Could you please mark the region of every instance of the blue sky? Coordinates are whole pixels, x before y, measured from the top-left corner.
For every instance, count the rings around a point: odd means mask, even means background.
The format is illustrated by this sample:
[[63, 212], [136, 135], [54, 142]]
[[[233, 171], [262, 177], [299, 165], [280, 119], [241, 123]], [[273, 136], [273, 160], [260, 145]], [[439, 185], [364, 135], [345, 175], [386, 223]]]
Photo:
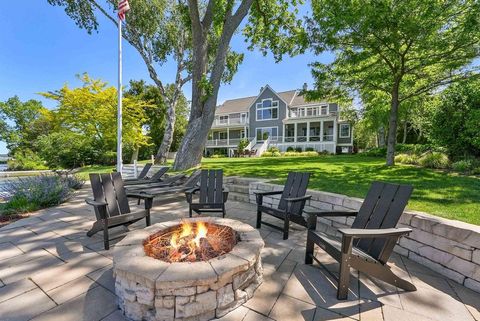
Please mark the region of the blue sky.
[[[0, 42], [2, 46], [0, 53], [0, 102], [17, 94], [22, 100], [35, 99], [43, 101], [46, 107], [54, 108], [56, 103], [43, 99], [37, 92], [56, 90], [66, 83], [72, 86], [78, 85], [75, 75], [87, 72], [90, 76], [101, 79], [116, 86], [117, 72], [117, 29], [111, 22], [104, 19], [99, 19], [100, 25], [99, 32], [90, 35], [84, 30], [78, 28], [75, 24], [64, 12], [63, 8], [50, 6], [47, 1], [18, 0], [14, 1], [2, 1], [2, 7], [0, 11]], [[277, 65], [271, 56], [264, 57], [257, 51], [252, 52], [248, 51], [241, 35], [237, 35], [232, 41], [232, 47], [236, 50], [246, 53], [244, 61], [230, 85], [222, 85], [219, 94], [219, 104], [226, 99], [257, 94], [260, 87], [267, 83], [278, 91], [301, 88], [304, 82], [311, 85], [312, 79], [308, 64], [313, 61], [329, 59], [329, 56], [315, 57], [310, 53], [291, 58], [287, 57]], [[143, 79], [151, 83], [145, 66], [138, 53], [124, 41], [123, 64], [124, 85], [131, 79]], [[159, 71], [160, 77], [168, 82], [172, 80], [174, 75], [173, 66], [167, 65]], [[191, 88], [189, 84], [183, 88], [186, 96], [191, 97]], [[6, 152], [5, 144], [0, 143], [0, 153]]]

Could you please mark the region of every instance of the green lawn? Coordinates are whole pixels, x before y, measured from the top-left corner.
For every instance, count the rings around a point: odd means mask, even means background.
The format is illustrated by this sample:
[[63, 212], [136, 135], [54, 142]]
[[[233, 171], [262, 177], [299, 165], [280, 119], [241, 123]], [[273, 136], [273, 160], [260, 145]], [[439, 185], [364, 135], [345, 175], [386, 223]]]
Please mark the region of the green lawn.
[[476, 177], [471, 177], [405, 165], [397, 165], [393, 167], [384, 166], [384, 159], [359, 155], [338, 155], [336, 156], [310, 157], [248, 158], [235, 158], [203, 159], [203, 168], [223, 168], [227, 175], [233, 175], [270, 178], [282, 183], [289, 171], [307, 171], [314, 173], [309, 185], [310, 189], [332, 192], [357, 197], [364, 197], [372, 181], [377, 180], [414, 185], [414, 192], [408, 206], [409, 209], [427, 212], [434, 215], [480, 225], [480, 179]]
[[[339, 155], [335, 156], [307, 157], [251, 158], [233, 158], [203, 159], [202, 168], [222, 168], [226, 175], [269, 178], [281, 184], [289, 171], [308, 171], [314, 173], [309, 185], [310, 189], [332, 192], [357, 197], [364, 197], [372, 181], [377, 180], [413, 185], [415, 189], [409, 204], [409, 209], [421, 211], [443, 217], [480, 225], [480, 178], [465, 176], [406, 165], [397, 165], [393, 167], [384, 166], [384, 159], [359, 155]], [[83, 169], [80, 174], [87, 178], [89, 172], [107, 172], [112, 170], [114, 166], [91, 166]]]

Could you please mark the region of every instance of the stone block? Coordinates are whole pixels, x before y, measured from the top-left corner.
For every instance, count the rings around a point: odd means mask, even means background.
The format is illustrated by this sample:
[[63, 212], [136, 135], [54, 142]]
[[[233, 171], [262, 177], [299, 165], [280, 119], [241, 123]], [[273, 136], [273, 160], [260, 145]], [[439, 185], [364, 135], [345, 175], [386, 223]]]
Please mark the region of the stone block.
[[194, 301], [183, 304], [179, 304], [179, 301], [177, 297], [177, 303], [175, 309], [175, 316], [178, 318], [184, 318], [199, 315], [213, 311], [216, 307], [217, 300], [216, 299], [216, 291], [209, 291], [204, 293], [196, 295]]
[[252, 266], [248, 271], [241, 273], [237, 275], [233, 278], [233, 289], [237, 289], [242, 288], [250, 282], [256, 274], [255, 270]]
[[[211, 265], [206, 262], [196, 262], [192, 263], [175, 263], [169, 264], [168, 268], [156, 279], [156, 288], [158, 289], [162, 288], [166, 289], [177, 288], [201, 285], [208, 285], [217, 281], [217, 275]], [[192, 276], [189, 278], [185, 278], [186, 275]], [[191, 272], [195, 270], [195, 274]]]
[[232, 303], [235, 299], [235, 295], [231, 284], [229, 284], [217, 290], [217, 307], [222, 308], [226, 307], [227, 306]]
[[468, 261], [472, 260], [472, 248], [463, 244], [428, 232], [418, 229], [413, 229], [409, 236], [409, 238], [425, 244], [431, 245], [431, 246], [443, 251], [450, 253], [463, 259]]
[[198, 289], [194, 286], [188, 286], [190, 287], [174, 288], [158, 288], [156, 291], [156, 295], [159, 296], [170, 296], [174, 295], [175, 296], [191, 296], [196, 294]]
[[464, 286], [470, 289], [480, 293], [480, 281], [471, 279], [472, 278], [466, 278], [464, 282]]
[[156, 310], [156, 314], [155, 316], [157, 320], [167, 321], [173, 320], [175, 315], [175, 310], [172, 308], [157, 308]]
[[409, 250], [399, 245], [396, 245], [394, 248], [394, 252], [395, 252], [403, 256], [408, 257]]
[[346, 197], [348, 198], [344, 198], [343, 201], [342, 206], [353, 210], [358, 210], [361, 206], [363, 203], [363, 199], [350, 197]]
[[472, 258], [472, 262], [476, 264], [480, 265], [480, 249], [475, 249], [473, 252]]
[[458, 283], [463, 284], [464, 279], [465, 281], [465, 276], [453, 270], [447, 268], [439, 264], [419, 255], [413, 252], [409, 252], [409, 259], [410, 259], [435, 271], [453, 280]]
[[155, 295], [153, 288], [149, 288], [141, 286], [137, 286], [136, 291], [135, 289], [135, 294], [139, 303], [150, 306], [153, 306], [154, 300], [154, 293]]

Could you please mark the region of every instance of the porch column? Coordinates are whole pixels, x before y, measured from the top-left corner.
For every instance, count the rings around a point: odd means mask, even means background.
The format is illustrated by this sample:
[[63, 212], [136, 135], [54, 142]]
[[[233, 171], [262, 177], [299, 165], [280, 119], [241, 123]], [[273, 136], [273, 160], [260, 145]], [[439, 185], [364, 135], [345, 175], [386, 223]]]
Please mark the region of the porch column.
[[324, 133], [323, 135], [324, 127], [324, 122], [323, 119], [320, 123], [320, 141], [323, 142], [324, 138]]
[[307, 121], [306, 137], [306, 142], [309, 142], [310, 134], [310, 123], [311, 122]]
[[227, 126], [227, 145], [229, 145], [229, 129]]
[[333, 122], [334, 129], [333, 127], [333, 142], [335, 142], [336, 144], [337, 140], [337, 123], [335, 119]]
[[283, 129], [282, 134], [283, 132], [282, 139], [282, 143], [286, 142], [285, 141], [286, 131], [286, 126], [287, 125], [283, 124]]
[[294, 123], [294, 142], [297, 142], [297, 123]]

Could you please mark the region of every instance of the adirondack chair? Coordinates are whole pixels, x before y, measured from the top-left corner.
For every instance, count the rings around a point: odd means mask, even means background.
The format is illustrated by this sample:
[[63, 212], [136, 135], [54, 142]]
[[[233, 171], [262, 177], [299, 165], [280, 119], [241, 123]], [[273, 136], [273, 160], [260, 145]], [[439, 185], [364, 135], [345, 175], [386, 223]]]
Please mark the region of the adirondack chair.
[[[91, 229], [86, 233], [89, 238], [98, 232], [103, 230], [104, 242], [105, 251], [109, 249], [109, 236], [108, 229], [113, 227], [122, 226], [127, 226], [144, 218], [148, 227], [150, 224], [150, 212], [153, 202], [153, 196], [145, 193], [126, 192], [120, 172], [101, 174], [89, 174], [94, 198], [92, 199], [86, 199], [86, 203], [93, 206], [95, 211], [96, 219]], [[135, 212], [131, 212], [127, 197], [145, 199], [145, 209]]]
[[401, 279], [392, 272], [387, 264], [389, 258], [398, 239], [402, 236], [407, 235], [412, 231], [408, 228], [395, 228], [397, 223], [407, 204], [413, 189], [413, 186], [399, 185], [374, 181], [361, 207], [358, 212], [304, 212], [316, 221], [316, 217], [327, 217], [356, 216], [351, 228], [343, 228], [338, 230], [342, 237], [340, 241], [312, 229], [308, 229], [306, 249], [305, 264], [311, 264], [314, 259], [318, 261], [314, 256], [314, 244], [319, 246], [340, 263], [340, 272], [338, 282], [337, 299], [344, 299], [348, 298], [348, 288], [351, 268], [370, 275], [388, 283], [408, 291], [415, 291], [416, 287], [408, 281]]
[[[284, 240], [288, 239], [290, 221], [301, 225], [307, 227], [308, 223], [302, 215], [302, 214], [306, 201], [312, 197], [306, 194], [305, 196], [310, 176], [310, 173], [294, 172], [290, 172], [288, 176], [283, 190], [279, 191], [265, 192], [256, 192], [257, 214], [257, 222], [256, 227], [261, 228], [262, 223], [273, 228], [278, 229], [283, 231], [283, 238]], [[263, 197], [275, 195], [281, 195], [279, 204], [277, 208], [270, 207], [263, 205]], [[262, 212], [284, 221], [283, 227], [281, 227], [262, 221]]]
[[125, 180], [123, 185], [127, 186], [143, 184], [150, 183], [161, 182], [164, 175], [169, 169], [169, 167], [167, 166], [163, 166], [165, 167], [162, 167], [154, 174], [149, 178], [145, 178], [133, 180]]
[[125, 179], [124, 181], [126, 182], [133, 181], [141, 179], [145, 179], [147, 174], [152, 166], [152, 163], [146, 163], [141, 172], [139, 174], [137, 178], [131, 179]]
[[[194, 211], [199, 214], [206, 212], [210, 213], [213, 212], [221, 212], [224, 218], [226, 213], [225, 208], [225, 204], [227, 200], [229, 191], [225, 188], [223, 188], [223, 170], [201, 170], [200, 177], [200, 186], [194, 188], [185, 192], [186, 198], [189, 205], [189, 216], [192, 217], [192, 212]], [[193, 195], [199, 192], [199, 196], [197, 201], [194, 202]]]

